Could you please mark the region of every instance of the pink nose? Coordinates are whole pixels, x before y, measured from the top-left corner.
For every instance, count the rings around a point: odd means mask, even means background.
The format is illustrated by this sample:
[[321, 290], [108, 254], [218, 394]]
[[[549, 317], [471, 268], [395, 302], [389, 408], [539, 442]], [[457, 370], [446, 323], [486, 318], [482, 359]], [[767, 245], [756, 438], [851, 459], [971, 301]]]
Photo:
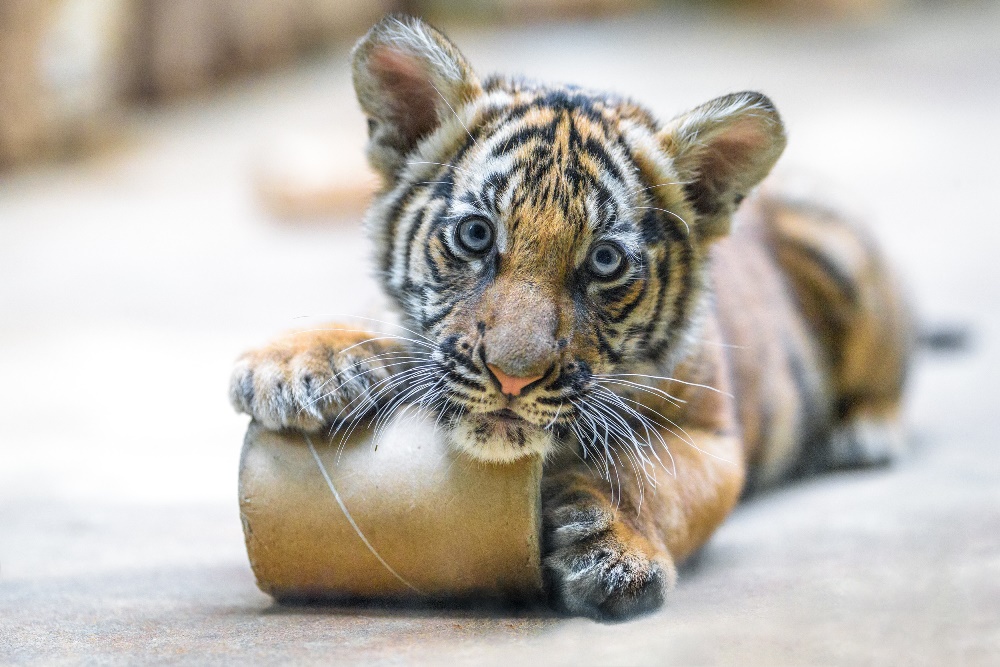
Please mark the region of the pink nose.
[[542, 378], [544, 375], [540, 375], [525, 377], [518, 377], [509, 375], [505, 373], [496, 366], [491, 364], [486, 364], [489, 370], [500, 383], [502, 393], [513, 396], [518, 396], [526, 386]]

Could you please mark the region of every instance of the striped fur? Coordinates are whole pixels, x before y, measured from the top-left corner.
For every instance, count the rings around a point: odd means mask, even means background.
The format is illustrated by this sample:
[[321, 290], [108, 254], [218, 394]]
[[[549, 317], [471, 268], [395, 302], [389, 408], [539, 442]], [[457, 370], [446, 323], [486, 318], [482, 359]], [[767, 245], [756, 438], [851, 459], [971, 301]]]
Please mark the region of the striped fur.
[[[507, 461], [532, 454], [547, 457], [543, 488], [546, 562], [553, 603], [571, 612], [616, 619], [657, 607], [674, 579], [675, 565], [703, 543], [739, 499], [749, 466], [754, 483], [767, 483], [807, 469], [879, 460], [895, 445], [896, 413], [907, 356], [908, 324], [892, 282], [871, 244], [844, 222], [766, 198], [744, 199], [767, 174], [785, 146], [782, 123], [770, 100], [758, 93], [737, 93], [710, 102], [664, 124], [629, 99], [587, 90], [499, 77], [480, 80], [451, 42], [414, 18], [390, 17], [375, 26], [354, 51], [354, 82], [370, 128], [369, 158], [385, 182], [367, 217], [380, 277], [415, 339], [394, 343], [378, 338], [373, 355], [344, 357], [336, 350], [356, 347], [359, 332], [310, 332], [245, 355], [233, 380], [233, 403], [274, 427], [319, 428], [366, 394], [360, 405], [384, 412], [415, 402], [438, 412], [453, 445], [482, 460]], [[501, 391], [502, 377], [532, 380], [517, 396]], [[462, 232], [470, 223], [488, 243], [474, 250]], [[346, 370], [350, 382], [332, 391], [329, 384]], [[738, 231], [728, 235], [738, 207]]]

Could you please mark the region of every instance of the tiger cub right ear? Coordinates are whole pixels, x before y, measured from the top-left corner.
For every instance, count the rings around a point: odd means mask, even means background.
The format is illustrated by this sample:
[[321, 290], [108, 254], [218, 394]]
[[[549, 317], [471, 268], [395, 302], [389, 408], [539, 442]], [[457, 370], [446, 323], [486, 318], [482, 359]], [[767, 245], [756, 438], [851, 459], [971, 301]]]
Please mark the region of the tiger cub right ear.
[[482, 89], [478, 79], [465, 59], [454, 45], [439, 32], [422, 21], [412, 17], [396, 15], [383, 18], [356, 45], [352, 54], [353, 81], [359, 103], [369, 122], [368, 158], [375, 169], [390, 179], [403, 165], [406, 157], [418, 143], [464, 104], [480, 94]]
[[783, 123], [771, 100], [760, 93], [749, 91], [720, 97], [689, 111], [670, 122], [659, 133], [660, 142], [672, 159], [677, 174], [686, 184], [686, 193], [698, 216], [696, 224], [703, 238], [711, 239], [728, 233], [732, 214], [744, 196], [767, 175], [785, 148], [786, 140]]

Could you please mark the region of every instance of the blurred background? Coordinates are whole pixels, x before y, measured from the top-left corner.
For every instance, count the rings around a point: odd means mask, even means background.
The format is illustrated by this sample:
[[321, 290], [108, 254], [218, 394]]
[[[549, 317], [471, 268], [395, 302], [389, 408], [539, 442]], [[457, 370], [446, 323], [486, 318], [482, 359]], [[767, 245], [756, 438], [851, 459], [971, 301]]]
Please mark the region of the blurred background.
[[[987, 664], [1000, 647], [1000, 456], [996, 453], [1000, 284], [998, 216], [993, 197], [1000, 174], [1000, 3], [983, 0], [284, 0], [0, 0], [0, 662], [260, 659], [452, 660], [462, 663], [513, 652], [625, 663], [803, 664], [818, 663]], [[970, 349], [960, 354], [919, 357], [907, 406], [914, 452], [892, 470], [816, 478], [744, 505], [719, 533], [662, 614], [617, 628], [536, 616], [342, 610], [336, 613], [275, 608], [256, 590], [246, 560], [235, 496], [239, 451], [247, 419], [233, 414], [225, 396], [230, 365], [239, 352], [285, 329], [383, 311], [359, 221], [375, 183], [363, 159], [365, 127], [350, 85], [348, 50], [375, 20], [390, 10], [422, 15], [447, 32], [481, 73], [502, 72], [614, 90], [635, 97], [665, 119], [727, 91], [758, 89], [770, 95], [784, 115], [791, 141], [777, 173], [786, 186], [866, 219], [904, 278], [921, 322], [970, 332]]]

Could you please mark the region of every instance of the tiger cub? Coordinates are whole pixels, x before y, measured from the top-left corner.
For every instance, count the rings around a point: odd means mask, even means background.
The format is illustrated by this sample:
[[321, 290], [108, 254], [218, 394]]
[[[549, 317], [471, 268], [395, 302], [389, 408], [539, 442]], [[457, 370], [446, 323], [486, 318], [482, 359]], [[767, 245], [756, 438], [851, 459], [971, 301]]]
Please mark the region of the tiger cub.
[[750, 193], [775, 164], [786, 142], [781, 118], [769, 99], [756, 91], [724, 95], [662, 124], [634, 101], [604, 93], [501, 77], [479, 78], [450, 40], [418, 19], [390, 16], [374, 26], [353, 50], [353, 81], [370, 129], [368, 157], [385, 182], [366, 218], [383, 284], [412, 334], [407, 340], [343, 327], [288, 335], [241, 357], [231, 380], [231, 402], [267, 427], [319, 431], [357, 405], [379, 409], [414, 401], [437, 412], [453, 446], [484, 462], [543, 456], [543, 558], [552, 604], [569, 613], [614, 620], [658, 608], [676, 579], [676, 566], [702, 545], [736, 504], [747, 484], [764, 484], [808, 470], [883, 462], [900, 447], [899, 403], [912, 332], [894, 281], [868, 238], [832, 214]]

